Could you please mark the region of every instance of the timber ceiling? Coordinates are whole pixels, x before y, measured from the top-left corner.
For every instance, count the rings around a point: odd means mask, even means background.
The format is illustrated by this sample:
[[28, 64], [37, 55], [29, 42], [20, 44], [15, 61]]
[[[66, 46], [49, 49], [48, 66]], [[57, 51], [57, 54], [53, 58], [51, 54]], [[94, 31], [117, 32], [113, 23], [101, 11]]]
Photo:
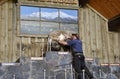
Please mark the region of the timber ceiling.
[[111, 19], [112, 19], [120, 14], [120, 0], [90, 0], [89, 2], [89, 6], [90, 5], [95, 9], [101, 14], [105, 17], [110, 20]]
[[120, 0], [89, 0], [89, 5], [92, 7], [102, 15], [106, 18], [107, 18], [109, 22], [108, 21], [108, 26], [110, 31], [120, 31]]

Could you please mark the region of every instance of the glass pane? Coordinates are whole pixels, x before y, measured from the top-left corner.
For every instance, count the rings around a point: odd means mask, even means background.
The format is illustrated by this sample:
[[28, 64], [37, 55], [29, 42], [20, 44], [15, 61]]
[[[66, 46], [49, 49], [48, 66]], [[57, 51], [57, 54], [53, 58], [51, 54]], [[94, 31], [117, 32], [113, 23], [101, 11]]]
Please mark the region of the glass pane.
[[66, 22], [73, 23], [77, 23], [78, 21], [78, 17], [77, 19], [78, 15], [78, 11], [76, 10], [72, 10], [60, 9], [60, 22]]
[[44, 20], [54, 21], [58, 21], [58, 9], [48, 8], [41, 8], [41, 19]]
[[71, 24], [65, 23], [61, 23], [60, 25], [60, 29], [63, 30], [68, 31], [72, 33], [78, 33], [78, 24]]
[[59, 24], [58, 23], [46, 22], [42, 22], [41, 25], [41, 34], [48, 34], [56, 30], [59, 30]]
[[40, 27], [39, 22], [31, 21], [21, 21], [21, 29], [20, 27], [21, 31], [20, 30], [21, 34], [40, 34]]
[[39, 8], [37, 7], [33, 7], [25, 6], [21, 6], [20, 9], [20, 17], [21, 19], [32, 20], [39, 20], [40, 19], [40, 15]]

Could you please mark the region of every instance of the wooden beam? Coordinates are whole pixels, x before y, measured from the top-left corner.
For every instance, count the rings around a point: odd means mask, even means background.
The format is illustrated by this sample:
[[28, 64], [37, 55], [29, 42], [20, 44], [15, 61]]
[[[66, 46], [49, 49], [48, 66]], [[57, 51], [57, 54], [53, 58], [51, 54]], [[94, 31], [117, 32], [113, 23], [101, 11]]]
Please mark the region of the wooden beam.
[[57, 4], [53, 4], [42, 2], [32, 2], [28, 1], [26, 2], [19, 2], [19, 5], [26, 5], [30, 6], [28, 5], [37, 6], [50, 7], [63, 8], [78, 9], [79, 7], [76, 5], [67, 5]]

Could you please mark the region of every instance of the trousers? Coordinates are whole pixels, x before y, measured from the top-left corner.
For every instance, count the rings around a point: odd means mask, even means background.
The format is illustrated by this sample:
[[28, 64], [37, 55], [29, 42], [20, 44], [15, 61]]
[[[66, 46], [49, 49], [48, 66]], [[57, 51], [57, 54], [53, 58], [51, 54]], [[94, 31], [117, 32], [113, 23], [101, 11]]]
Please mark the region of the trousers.
[[84, 68], [85, 72], [85, 79], [87, 79], [88, 76], [89, 78], [90, 79], [94, 78], [93, 77], [93, 75], [92, 74], [86, 66], [85, 63], [85, 58], [83, 54], [79, 54], [77, 55], [73, 55], [72, 64], [74, 69], [76, 73], [75, 74], [77, 79], [83, 79], [83, 72], [82, 71]]

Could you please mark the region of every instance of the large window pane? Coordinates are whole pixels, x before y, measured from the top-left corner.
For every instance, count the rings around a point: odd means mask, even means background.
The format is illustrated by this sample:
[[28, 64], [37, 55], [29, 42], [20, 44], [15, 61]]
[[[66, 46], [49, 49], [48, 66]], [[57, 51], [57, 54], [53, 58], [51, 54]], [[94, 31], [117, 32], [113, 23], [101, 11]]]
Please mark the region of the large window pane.
[[60, 23], [60, 28], [61, 30], [70, 31], [72, 33], [78, 33], [78, 24], [72, 24], [64, 23]]
[[20, 27], [21, 31], [21, 34], [40, 34], [40, 27], [39, 22], [31, 21], [21, 21], [21, 29]]
[[20, 23], [21, 21], [20, 30], [20, 34], [30, 35], [43, 34], [49, 34], [54, 31], [59, 30], [63, 30], [72, 32], [77, 33], [78, 33], [78, 10], [68, 9], [51, 8], [36, 7], [34, 6], [21, 6], [20, 9]]
[[30, 20], [39, 20], [40, 19], [40, 15], [39, 8], [37, 7], [33, 7], [25, 6], [21, 6], [20, 9], [21, 9], [20, 12], [21, 13], [20, 17], [21, 19]]
[[59, 24], [58, 23], [48, 22], [42, 22], [41, 25], [41, 34], [48, 34], [56, 30], [59, 30]]
[[44, 20], [54, 21], [58, 21], [58, 9], [48, 8], [41, 8], [41, 19]]
[[77, 16], [78, 13], [77, 10], [72, 10], [60, 9], [60, 22], [64, 22], [73, 23], [77, 23], [78, 21], [78, 17], [77, 19], [78, 14]]

